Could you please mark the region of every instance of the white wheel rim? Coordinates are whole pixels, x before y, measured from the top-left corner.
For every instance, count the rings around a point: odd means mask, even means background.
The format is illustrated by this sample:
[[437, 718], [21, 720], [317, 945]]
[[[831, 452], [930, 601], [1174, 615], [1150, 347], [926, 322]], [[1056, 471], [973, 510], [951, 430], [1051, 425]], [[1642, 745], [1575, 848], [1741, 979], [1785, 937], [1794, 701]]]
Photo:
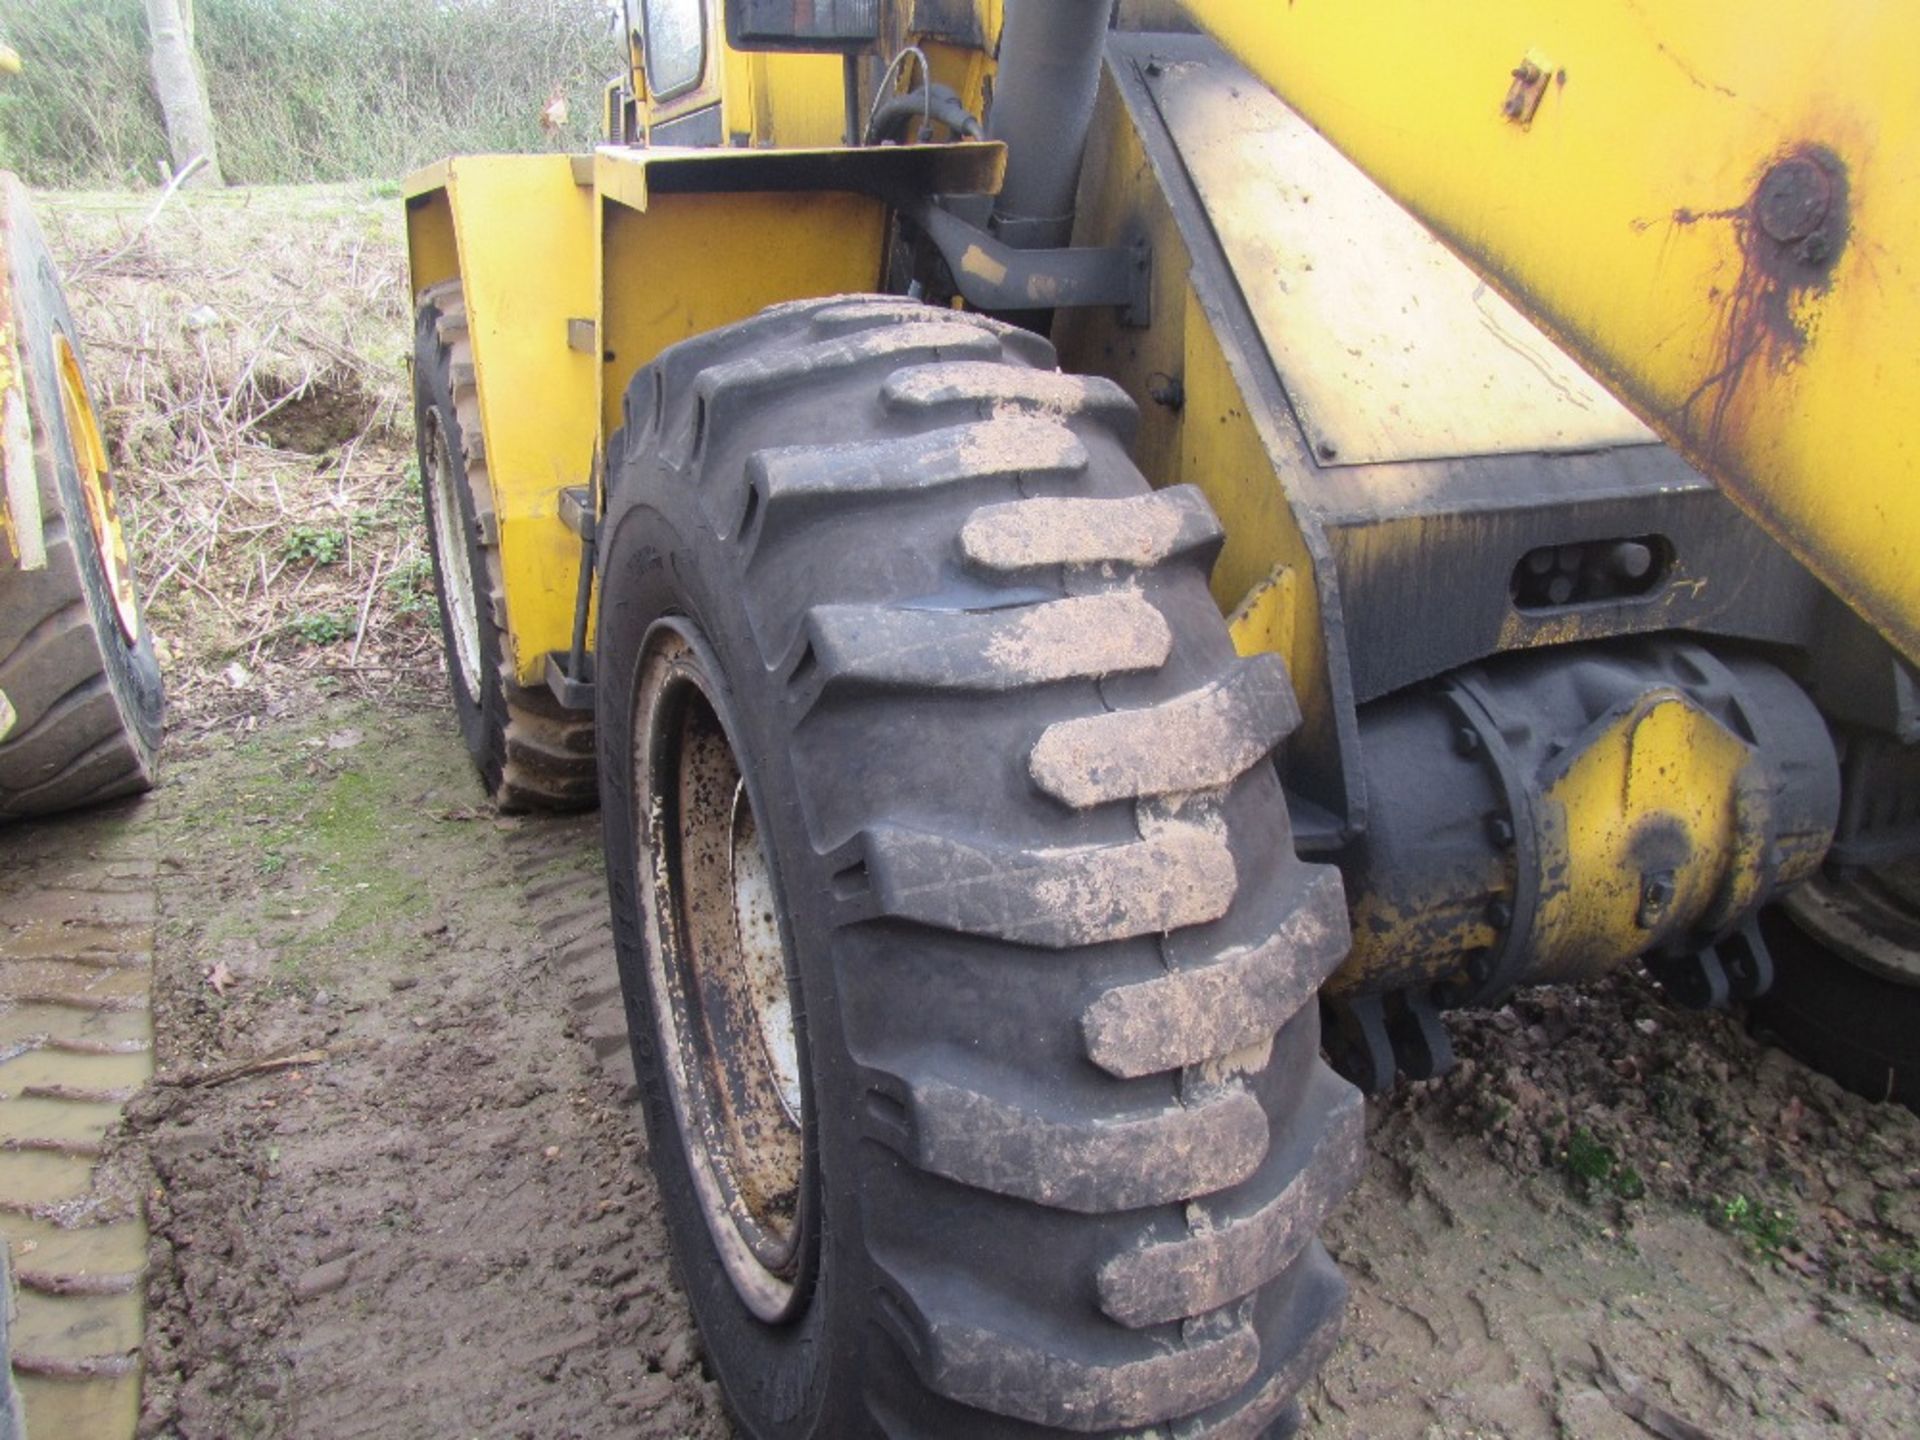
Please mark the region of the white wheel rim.
[[453, 643], [454, 659], [465, 694], [477, 700], [480, 692], [480, 640], [477, 601], [469, 546], [455, 485], [465, 485], [465, 475], [456, 471], [451, 447], [437, 411], [429, 412], [428, 478], [431, 520], [440, 568], [441, 598]]
[[777, 1323], [790, 1313], [802, 1260], [801, 1198], [805, 1171], [804, 1090], [796, 1014], [774, 880], [738, 762], [687, 638], [663, 626], [647, 639], [635, 688], [632, 756], [636, 859], [655, 1043], [700, 1209], [718, 1256], [740, 1300], [761, 1320]]

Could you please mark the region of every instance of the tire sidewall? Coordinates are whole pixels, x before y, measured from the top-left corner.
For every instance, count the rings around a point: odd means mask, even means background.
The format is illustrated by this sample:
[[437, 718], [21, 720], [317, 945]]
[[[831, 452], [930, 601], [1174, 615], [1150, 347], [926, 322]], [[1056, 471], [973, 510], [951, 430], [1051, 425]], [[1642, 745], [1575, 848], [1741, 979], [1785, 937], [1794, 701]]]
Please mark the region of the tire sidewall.
[[[708, 590], [701, 577], [727, 576], [734, 567], [696, 514], [677, 517], [657, 500], [634, 505], [618, 518], [606, 552], [597, 645], [601, 798], [614, 926], [651, 1154], [675, 1236], [701, 1236], [701, 1244], [676, 1246], [685, 1287], [709, 1350], [709, 1359], [745, 1433], [762, 1440], [865, 1434], [859, 1338], [867, 1316], [850, 1301], [863, 1290], [864, 1253], [857, 1200], [841, 1183], [854, 1175], [857, 1078], [840, 1029], [832, 979], [826, 869], [807, 839], [788, 754], [784, 701], [757, 654], [742, 606]], [[780, 926], [802, 990], [796, 1004], [803, 1082], [808, 1088], [807, 1201], [813, 1207], [812, 1244], [817, 1246], [812, 1293], [801, 1315], [779, 1327], [760, 1322], [740, 1301], [710, 1241], [657, 1055], [638, 880], [640, 859], [633, 819], [633, 704], [645, 639], [656, 621], [671, 615], [692, 623], [721, 669], [723, 721], [731, 728], [781, 899]]]
[[[36, 450], [43, 523], [61, 517], [106, 673], [127, 735], [139, 754], [143, 770], [150, 769], [163, 729], [164, 687], [150, 631], [141, 606], [138, 639], [131, 645], [125, 641], [83, 492], [78, 464], [61, 399], [54, 339], [62, 336], [72, 350], [92, 397], [84, 354], [51, 256], [17, 186], [8, 183], [13, 246], [16, 341], [24, 358], [32, 426], [51, 443]], [[137, 571], [128, 574], [138, 597]]]
[[[478, 589], [488, 572], [488, 557], [479, 542], [478, 520], [467, 476], [467, 448], [452, 393], [450, 349], [437, 337], [438, 307], [429, 302], [421, 307], [417, 320], [414, 358], [416, 447], [426, 533], [436, 581], [436, 600], [450, 691], [463, 741], [490, 788], [497, 784], [504, 765], [504, 737], [487, 716], [505, 712], [500, 637], [483, 606], [487, 598]], [[468, 686], [458, 658], [458, 644], [446, 596], [450, 578], [435, 517], [433, 460], [428, 442], [430, 418], [438, 427], [448, 449], [454, 503], [475, 591], [473, 597], [478, 637], [477, 693]]]

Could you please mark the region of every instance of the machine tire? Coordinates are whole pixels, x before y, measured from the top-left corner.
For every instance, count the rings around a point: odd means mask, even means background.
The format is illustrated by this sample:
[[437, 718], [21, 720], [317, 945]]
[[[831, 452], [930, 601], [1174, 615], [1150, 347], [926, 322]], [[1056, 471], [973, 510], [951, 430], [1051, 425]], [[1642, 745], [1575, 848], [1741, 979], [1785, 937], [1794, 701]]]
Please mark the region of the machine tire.
[[493, 802], [504, 812], [581, 809], [595, 802], [593, 729], [590, 717], [561, 707], [547, 690], [517, 683], [507, 641], [504, 579], [486, 459], [482, 450], [479, 401], [462, 287], [455, 281], [428, 288], [418, 302], [413, 370], [418, 457], [449, 684], [463, 740]]
[[[1905, 984], [1883, 961], [1882, 974], [1848, 957], [1833, 934], [1819, 935], [1819, 913], [1807, 913], [1819, 895], [1797, 895], [1763, 913], [1762, 930], [1775, 965], [1774, 984], [1752, 1010], [1754, 1025], [1796, 1057], [1870, 1100], [1896, 1102], [1920, 1112], [1920, 917], [1895, 918], [1898, 911], [1883, 911], [1870, 942], [1883, 953], [1903, 953], [1916, 980]], [[1824, 876], [1809, 886], [1828, 885]]]
[[[36, 570], [18, 568], [13, 549], [0, 542], [0, 725], [0, 819], [53, 813], [145, 791], [154, 783], [165, 692], [150, 633], [143, 620], [128, 554], [116, 555], [135, 638], [128, 641], [83, 487], [81, 458], [68, 422], [60, 375], [69, 357], [88, 413], [92, 410], [77, 334], [50, 255], [18, 180], [0, 173], [0, 239], [11, 289], [11, 321], [23, 375], [24, 414], [15, 419], [29, 437], [47, 563]], [[98, 491], [111, 511], [111, 488], [102, 450], [90, 449], [101, 481]]]
[[[613, 922], [648, 1135], [679, 1263], [713, 1370], [743, 1433], [756, 1439], [897, 1435], [1002, 1440], [1068, 1433], [1254, 1437], [1291, 1431], [1295, 1395], [1334, 1344], [1346, 1287], [1314, 1234], [1362, 1163], [1361, 1100], [1320, 1061], [1317, 991], [1348, 943], [1338, 872], [1298, 860], [1270, 750], [1299, 718], [1279, 657], [1237, 658], [1205, 582], [1221, 532], [1196, 490], [1150, 491], [1124, 449], [1135, 412], [1117, 386], [1061, 374], [1044, 339], [979, 317], [876, 297], [787, 305], [670, 349], [632, 381], [610, 456], [597, 652], [601, 797]], [[784, 1050], [731, 1006], [749, 953], [778, 955], [791, 1033], [789, 1191], [770, 1184], [747, 1096]], [[733, 851], [721, 868], [688, 817], [721, 813], [708, 757], [717, 733], [736, 764], [726, 835], [750, 820], [779, 938], [749, 940], [738, 879], [732, 947], [700, 875], [739, 875], [755, 856]]]

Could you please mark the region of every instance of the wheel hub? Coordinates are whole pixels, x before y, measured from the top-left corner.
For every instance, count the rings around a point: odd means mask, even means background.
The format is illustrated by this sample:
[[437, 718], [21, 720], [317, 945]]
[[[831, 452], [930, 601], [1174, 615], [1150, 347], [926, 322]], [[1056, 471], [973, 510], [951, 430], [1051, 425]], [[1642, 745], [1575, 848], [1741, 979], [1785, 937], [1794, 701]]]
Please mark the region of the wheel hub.
[[648, 979], [657, 1046], [701, 1208], [725, 1269], [742, 1301], [762, 1320], [780, 1320], [793, 1309], [802, 1256], [806, 1102], [793, 978], [781, 929], [775, 877], [760, 839], [749, 787], [715, 696], [711, 673], [691, 635], [670, 622], [648, 639], [636, 689], [634, 780], [636, 830], [644, 837], [637, 879], [648, 936]]

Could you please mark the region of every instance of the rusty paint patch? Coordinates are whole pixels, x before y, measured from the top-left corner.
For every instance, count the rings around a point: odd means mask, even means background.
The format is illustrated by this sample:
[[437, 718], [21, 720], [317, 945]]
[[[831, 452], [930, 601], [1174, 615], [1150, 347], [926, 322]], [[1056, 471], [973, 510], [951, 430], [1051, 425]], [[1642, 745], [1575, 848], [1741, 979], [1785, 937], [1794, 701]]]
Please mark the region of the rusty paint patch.
[[[1743, 382], [1756, 364], [1766, 371], [1780, 372], [1796, 363], [1811, 339], [1797, 311], [1806, 296], [1825, 294], [1851, 231], [1847, 166], [1836, 153], [1822, 144], [1806, 144], [1778, 156], [1761, 176], [1745, 206], [1716, 212], [1674, 211], [1673, 219], [1684, 226], [1705, 219], [1726, 219], [1734, 225], [1742, 253], [1741, 272], [1732, 290], [1708, 296], [1719, 305], [1718, 364], [1679, 408], [1682, 425], [1698, 434], [1708, 457], [1715, 456]], [[1694, 426], [1695, 406], [1707, 405], [1706, 424]]]

